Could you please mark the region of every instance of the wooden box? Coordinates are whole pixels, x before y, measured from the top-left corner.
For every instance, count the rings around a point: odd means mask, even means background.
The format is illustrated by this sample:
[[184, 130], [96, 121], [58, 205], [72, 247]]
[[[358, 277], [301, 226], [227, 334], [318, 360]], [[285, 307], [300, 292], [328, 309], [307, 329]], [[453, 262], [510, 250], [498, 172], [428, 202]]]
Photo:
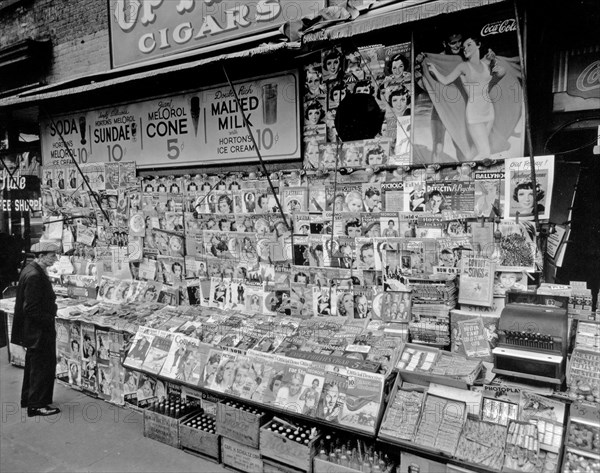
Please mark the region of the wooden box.
[[254, 413], [251, 411], [241, 409], [225, 402], [220, 402], [217, 406], [216, 434], [236, 441], [254, 448], [258, 448], [260, 439], [260, 428], [267, 420], [268, 416], [263, 412]]
[[188, 416], [195, 415], [195, 413], [190, 414], [177, 418], [171, 417], [151, 410], [145, 409], [143, 413], [143, 431], [144, 437], [150, 438], [174, 447], [179, 449], [179, 430], [180, 422], [186, 419]]
[[241, 471], [245, 473], [263, 473], [263, 462], [261, 458], [260, 451], [257, 449], [246, 446], [227, 438], [221, 438], [221, 462], [225, 465]]
[[[319, 436], [310, 439], [308, 445], [305, 445], [290, 439], [285, 436], [266, 427], [262, 427], [260, 433], [260, 450], [262, 455], [269, 458], [306, 472], [312, 472], [313, 460], [316, 454]], [[286, 422], [276, 418], [274, 419], [285, 426]], [[293, 428], [292, 424], [288, 424]]]
[[[180, 448], [186, 450], [190, 450], [195, 453], [199, 453], [217, 461], [218, 463], [220, 460], [220, 448], [219, 435], [195, 428], [194, 428], [181, 422], [179, 429]], [[195, 418], [201, 414], [196, 414], [186, 418], [186, 422]]]
[[267, 458], [263, 458], [263, 473], [303, 473], [303, 470], [297, 469], [285, 464]]
[[360, 470], [353, 469], [345, 466], [340, 465], [316, 458], [315, 457], [314, 462], [313, 473], [355, 473]]

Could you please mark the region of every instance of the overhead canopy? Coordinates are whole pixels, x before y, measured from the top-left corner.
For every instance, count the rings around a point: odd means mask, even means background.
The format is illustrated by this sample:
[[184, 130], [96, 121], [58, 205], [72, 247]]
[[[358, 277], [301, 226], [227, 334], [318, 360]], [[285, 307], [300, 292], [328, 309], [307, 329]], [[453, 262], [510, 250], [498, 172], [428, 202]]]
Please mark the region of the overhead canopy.
[[342, 39], [404, 24], [432, 18], [439, 15], [453, 13], [464, 10], [500, 3], [506, 0], [407, 0], [402, 2], [395, 3], [367, 11], [353, 21], [342, 23], [317, 31], [305, 34], [302, 38], [303, 44], [307, 44], [325, 41]]
[[263, 45], [253, 48], [228, 54], [223, 54], [193, 61], [140, 72], [126, 73], [119, 71], [112, 71], [70, 80], [26, 91], [0, 100], [0, 112], [5, 109], [31, 106], [43, 101], [95, 91], [121, 84], [130, 83], [160, 76], [175, 72], [188, 71], [211, 64], [273, 53], [286, 50], [299, 49], [299, 43], [276, 43]]

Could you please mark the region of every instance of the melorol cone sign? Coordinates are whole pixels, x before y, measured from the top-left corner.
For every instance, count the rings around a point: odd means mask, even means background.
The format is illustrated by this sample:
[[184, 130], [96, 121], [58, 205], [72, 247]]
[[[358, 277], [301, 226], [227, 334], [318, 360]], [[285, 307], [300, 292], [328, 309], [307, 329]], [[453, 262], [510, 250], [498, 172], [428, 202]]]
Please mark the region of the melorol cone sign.
[[186, 51], [274, 30], [286, 22], [300, 19], [306, 16], [313, 16], [324, 7], [324, 0], [238, 0], [234, 1], [220, 0], [109, 0], [110, 32], [113, 67], [119, 67], [130, 64], [142, 62]]

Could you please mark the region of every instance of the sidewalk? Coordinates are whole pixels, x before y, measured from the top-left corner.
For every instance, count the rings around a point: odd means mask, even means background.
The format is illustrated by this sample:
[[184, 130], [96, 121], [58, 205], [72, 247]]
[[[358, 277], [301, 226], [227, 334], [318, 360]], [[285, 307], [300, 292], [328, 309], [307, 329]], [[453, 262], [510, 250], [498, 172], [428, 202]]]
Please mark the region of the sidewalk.
[[56, 383], [53, 400], [63, 411], [57, 416], [28, 418], [25, 409], [20, 409], [19, 402], [23, 370], [8, 364], [7, 348], [1, 348], [0, 353], [0, 398], [1, 408], [0, 431], [0, 469], [1, 473], [34, 472], [174, 472], [195, 472], [218, 473], [230, 471], [221, 466], [152, 440], [143, 437], [143, 419], [140, 413], [112, 405]]

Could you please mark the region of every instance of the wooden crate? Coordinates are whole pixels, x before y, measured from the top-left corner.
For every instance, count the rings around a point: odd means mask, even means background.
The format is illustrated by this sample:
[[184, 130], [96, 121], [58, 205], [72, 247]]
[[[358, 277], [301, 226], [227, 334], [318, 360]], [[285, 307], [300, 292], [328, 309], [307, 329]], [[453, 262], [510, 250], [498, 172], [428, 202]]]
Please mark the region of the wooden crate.
[[263, 473], [303, 473], [303, 470], [297, 469], [285, 464], [267, 458], [263, 458]]
[[227, 466], [246, 473], [263, 473], [263, 462], [258, 449], [249, 447], [227, 438], [221, 438], [221, 462]]
[[[204, 455], [219, 462], [220, 460], [220, 438], [218, 434], [214, 434], [185, 425], [182, 422], [179, 427], [179, 432], [180, 448]], [[191, 417], [187, 417], [186, 422], [196, 417], [201, 414], [195, 414]]]
[[224, 402], [217, 404], [217, 411], [216, 432], [217, 434], [253, 448], [258, 448], [260, 440], [260, 427], [267, 422], [268, 417], [265, 413], [253, 414], [247, 411], [228, 405]]
[[145, 409], [143, 413], [143, 431], [144, 437], [150, 438], [174, 447], [179, 449], [179, 429], [180, 423], [188, 417], [197, 414], [195, 413], [191, 413], [183, 417], [175, 418], [153, 411]]
[[[272, 459], [303, 471], [311, 473], [313, 466], [313, 458], [315, 457], [319, 438], [318, 436], [310, 440], [308, 445], [301, 444], [289, 439], [285, 436], [272, 431], [266, 426], [260, 430], [260, 451], [263, 456]], [[275, 419], [281, 423], [286, 423], [279, 419]]]
[[315, 457], [313, 464], [313, 473], [355, 473], [360, 470], [358, 470], [347, 467], [316, 458]]

